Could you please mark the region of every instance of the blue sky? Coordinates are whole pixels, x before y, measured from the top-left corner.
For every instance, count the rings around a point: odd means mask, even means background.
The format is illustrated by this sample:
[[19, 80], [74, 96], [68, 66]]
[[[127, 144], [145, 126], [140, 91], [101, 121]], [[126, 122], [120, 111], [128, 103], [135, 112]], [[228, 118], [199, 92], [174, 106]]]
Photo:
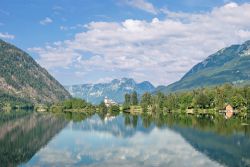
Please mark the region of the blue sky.
[[131, 77], [138, 81], [148, 80], [156, 85], [172, 83], [180, 78], [189, 69], [198, 62], [204, 59], [209, 55], [222, 48], [235, 43], [240, 43], [250, 39], [250, 2], [245, 0], [230, 1], [226, 0], [138, 0], [55, 0], [1, 0], [0, 11], [0, 38], [14, 44], [29, 53], [40, 64], [44, 67], [57, 79], [64, 85], [84, 83], [105, 82], [115, 78]]

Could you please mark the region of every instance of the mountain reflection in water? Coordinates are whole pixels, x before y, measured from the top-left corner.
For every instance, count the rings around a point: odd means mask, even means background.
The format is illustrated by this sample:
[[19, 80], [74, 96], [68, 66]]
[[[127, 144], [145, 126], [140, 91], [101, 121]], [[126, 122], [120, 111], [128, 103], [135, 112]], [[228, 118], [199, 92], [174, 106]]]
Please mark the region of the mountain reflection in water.
[[228, 121], [223, 119], [217, 118], [213, 120], [198, 119], [194, 117], [164, 116], [160, 115], [150, 116], [141, 116], [121, 115], [110, 117], [104, 115], [66, 114], [58, 115], [31, 113], [6, 119], [2, 115], [0, 131], [1, 161], [8, 166], [80, 166], [185, 166], [250, 166], [250, 130], [249, 126], [242, 126], [239, 120], [233, 119]]
[[1, 114], [0, 115], [0, 166], [16, 166], [20, 164], [24, 163], [30, 160], [35, 153], [49, 142], [53, 137], [56, 134], [65, 127], [67, 122], [64, 119], [56, 117], [50, 114], [40, 114], [33, 112], [22, 111], [18, 112], [13, 112]]

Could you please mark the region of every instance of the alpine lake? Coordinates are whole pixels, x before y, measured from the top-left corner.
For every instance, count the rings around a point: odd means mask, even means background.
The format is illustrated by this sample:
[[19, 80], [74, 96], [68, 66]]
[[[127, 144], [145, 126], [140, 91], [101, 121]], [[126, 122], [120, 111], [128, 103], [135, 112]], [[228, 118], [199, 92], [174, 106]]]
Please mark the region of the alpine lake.
[[124, 114], [114, 115], [67, 113], [41, 113], [30, 111], [14, 111], [0, 114], [0, 167], [18, 166], [25, 167], [44, 167], [83, 166], [92, 167], [96, 166], [113, 167], [138, 167], [142, 166], [149, 167], [171, 167], [218, 166], [227, 166], [231, 167], [244, 166], [250, 166], [250, 125], [234, 118], [227, 120], [223, 118], [205, 119], [192, 116], [158, 115], [132, 115]]

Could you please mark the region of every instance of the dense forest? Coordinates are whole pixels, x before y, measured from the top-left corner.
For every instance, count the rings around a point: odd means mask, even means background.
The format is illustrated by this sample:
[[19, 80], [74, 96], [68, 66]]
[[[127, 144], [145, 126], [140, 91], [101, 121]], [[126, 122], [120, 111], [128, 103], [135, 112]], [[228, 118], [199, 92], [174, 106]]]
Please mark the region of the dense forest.
[[89, 103], [82, 99], [75, 98], [71, 98], [58, 103], [54, 104], [50, 106], [49, 105], [48, 111], [55, 112], [63, 112], [61, 111], [68, 112], [86, 112], [93, 113], [95, 110], [95, 106], [90, 103]]
[[33, 105], [29, 100], [29, 99], [22, 98], [13, 96], [13, 95], [8, 94], [1, 91], [0, 92], [0, 111], [3, 110], [20, 109], [33, 109]]
[[215, 109], [219, 110], [224, 109], [225, 105], [228, 104], [232, 105], [236, 109], [241, 110], [245, 110], [250, 109], [250, 86], [238, 87], [232, 85], [226, 84], [226, 85], [209, 88], [202, 88], [191, 91], [177, 93], [173, 93], [166, 95], [159, 92], [157, 95], [153, 96], [147, 93], [143, 94], [140, 105], [146, 110], [149, 105], [153, 106], [157, 109], [163, 109], [167, 111], [175, 110], [179, 109], [184, 110], [189, 108], [200, 109]]
[[25, 52], [10, 44], [0, 39], [0, 83], [0, 91], [10, 95], [28, 100], [34, 103], [51, 103], [60, 101], [72, 97], [57, 80], [56, 80], [29, 55]]
[[135, 105], [139, 105], [142, 109], [142, 112], [158, 113], [162, 112], [165, 113], [172, 112], [181, 113], [185, 113], [189, 110], [192, 110], [194, 112], [204, 111], [209, 112], [218, 112], [225, 109], [226, 105], [231, 105], [234, 109], [236, 111], [244, 115], [246, 115], [250, 109], [250, 86], [248, 85], [240, 87], [234, 86], [229, 84], [225, 84], [225, 85], [214, 87], [196, 89], [191, 91], [171, 93], [166, 95], [160, 92], [155, 95], [148, 93], [143, 94], [139, 103], [136, 93], [128, 94], [125, 95], [125, 101], [123, 105], [123, 109], [128, 109]]

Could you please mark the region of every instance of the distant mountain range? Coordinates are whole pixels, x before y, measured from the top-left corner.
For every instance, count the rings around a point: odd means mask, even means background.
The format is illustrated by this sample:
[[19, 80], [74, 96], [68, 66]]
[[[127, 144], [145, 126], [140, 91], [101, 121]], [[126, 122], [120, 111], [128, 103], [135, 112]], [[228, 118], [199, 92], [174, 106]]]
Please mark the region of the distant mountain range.
[[147, 81], [138, 84], [132, 79], [125, 78], [118, 80], [117, 78], [109, 83], [89, 84], [66, 86], [65, 87], [70, 93], [73, 97], [77, 97], [85, 99], [90, 102], [97, 104], [101, 102], [105, 96], [107, 96], [112, 99], [120, 103], [124, 101], [124, 94], [133, 92], [135, 90], [141, 95], [146, 92], [159, 92], [168, 93], [172, 92], [189, 90], [198, 88], [203, 87], [207, 87], [219, 85], [227, 83], [235, 84], [239, 85], [242, 84], [246, 84], [250, 83], [250, 41], [247, 41], [241, 45], [233, 45], [229, 47], [223, 49], [211, 55], [203, 61], [197, 64], [190, 70], [178, 81], [174, 83], [167, 86], [160, 86], [156, 88], [149, 82]]
[[229, 47], [223, 49], [211, 55], [206, 59], [196, 65], [189, 71], [178, 81], [168, 86], [162, 86], [157, 88], [155, 92], [160, 91], [166, 93], [177, 91], [189, 90], [201, 87], [213, 86], [222, 84], [226, 83], [239, 84], [245, 84], [250, 83], [250, 41], [247, 41], [241, 45], [233, 45]]
[[14, 46], [0, 39], [0, 104], [6, 98], [8, 102], [12, 100], [19, 99], [17, 100], [24, 99], [29, 102], [36, 103], [50, 103], [55, 102], [71, 97], [71, 96], [58, 81], [53, 78], [49, 73], [32, 59], [28, 54]]
[[115, 79], [108, 83], [87, 84], [68, 86], [64, 87], [57, 81], [43, 68], [32, 59], [28, 54], [14, 46], [0, 39], [0, 104], [3, 99], [7, 97], [7, 100], [18, 100], [22, 99], [35, 103], [51, 103], [59, 101], [72, 96], [82, 98], [94, 104], [98, 104], [103, 100], [105, 96], [114, 100], [119, 103], [124, 102], [124, 94], [135, 91], [140, 95], [146, 92], [156, 92], [160, 91], [166, 93], [178, 91], [183, 91], [203, 87], [219, 85], [224, 83], [241, 84], [246, 84], [250, 83], [250, 41], [247, 41], [241, 45], [233, 45], [223, 49], [211, 55], [206, 59], [196, 65], [189, 71], [178, 81], [168, 86], [160, 86], [156, 88], [148, 81], [137, 83], [132, 79], [127, 78]]
[[115, 79], [108, 83], [88, 84], [77, 85], [69, 86], [65, 86], [65, 87], [72, 96], [84, 99], [94, 104], [99, 104], [105, 97], [106, 96], [111, 99], [115, 100], [116, 102], [121, 103], [124, 101], [124, 95], [127, 93], [131, 93], [135, 91], [140, 95], [141, 95], [146, 92], [152, 92], [156, 89], [155, 88], [150, 82], [146, 81], [140, 83], [136, 83], [133, 79], [125, 78], [121, 78], [123, 79]]

